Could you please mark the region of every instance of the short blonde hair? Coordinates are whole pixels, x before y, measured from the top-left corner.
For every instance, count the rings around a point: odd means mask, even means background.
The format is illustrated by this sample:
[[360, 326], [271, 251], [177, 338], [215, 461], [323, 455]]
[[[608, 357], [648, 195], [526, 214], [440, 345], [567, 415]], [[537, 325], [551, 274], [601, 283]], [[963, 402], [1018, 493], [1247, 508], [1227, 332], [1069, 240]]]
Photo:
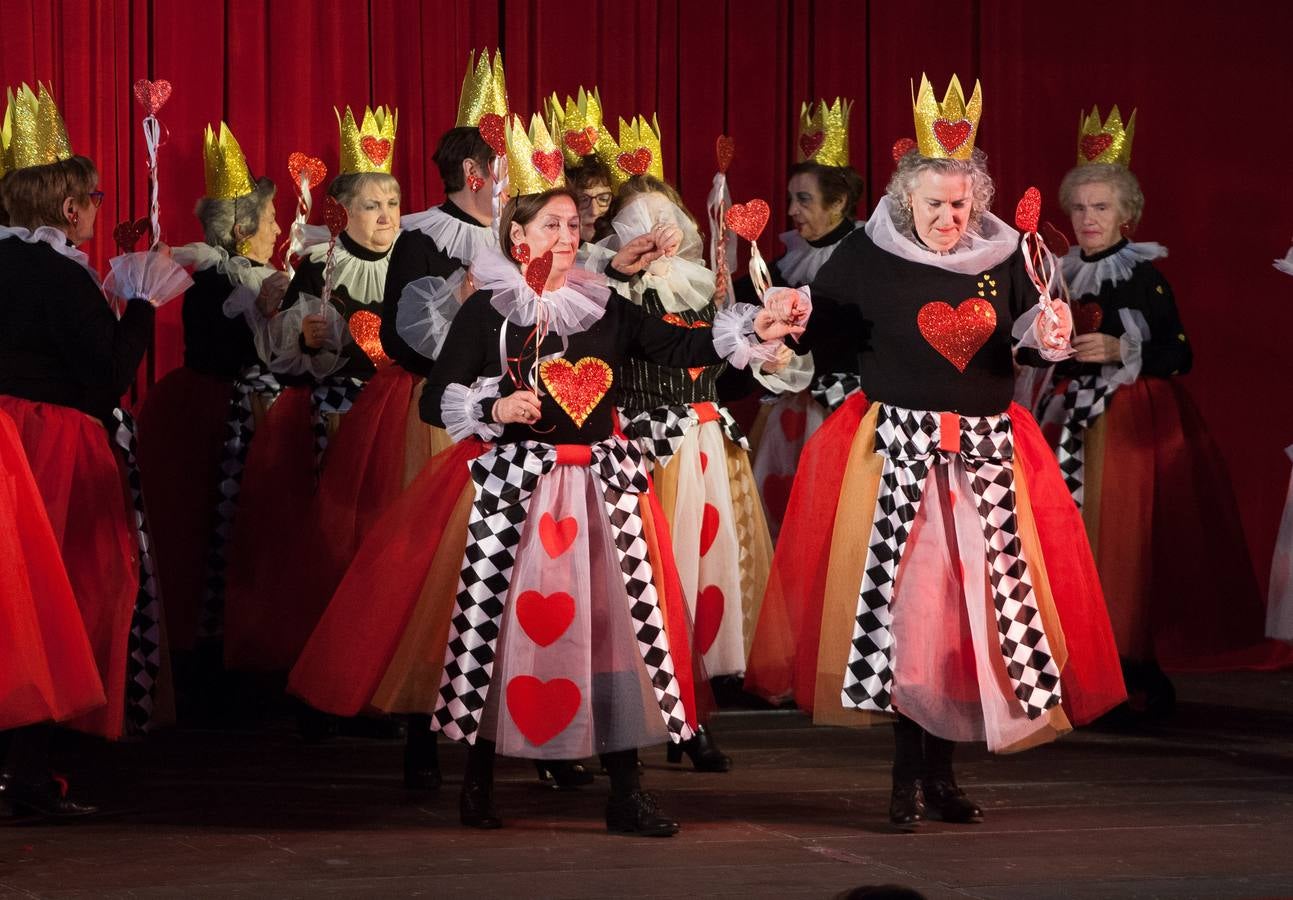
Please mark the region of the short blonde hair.
[[1073, 196], [1077, 188], [1084, 185], [1101, 183], [1109, 186], [1117, 197], [1120, 209], [1129, 227], [1134, 229], [1139, 223], [1144, 209], [1145, 199], [1137, 178], [1127, 167], [1116, 164], [1099, 163], [1078, 166], [1072, 169], [1064, 176], [1059, 189], [1059, 202], [1065, 213], [1071, 213]]

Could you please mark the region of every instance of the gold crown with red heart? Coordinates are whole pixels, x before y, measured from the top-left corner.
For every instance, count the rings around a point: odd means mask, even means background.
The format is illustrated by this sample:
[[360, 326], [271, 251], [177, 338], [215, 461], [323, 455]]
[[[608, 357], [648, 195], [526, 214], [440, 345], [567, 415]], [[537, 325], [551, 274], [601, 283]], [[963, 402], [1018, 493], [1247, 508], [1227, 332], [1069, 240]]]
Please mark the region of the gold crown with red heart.
[[43, 83], [38, 83], [38, 94], [23, 82], [16, 92], [10, 88], [7, 94], [8, 104], [0, 131], [0, 177], [9, 172], [68, 159], [72, 154], [64, 121], [51, 95]]
[[577, 166], [583, 158], [616, 146], [603, 120], [603, 109], [597, 88], [587, 91], [580, 85], [576, 98], [567, 96], [564, 107], [555, 91], [546, 101], [547, 119], [551, 136], [559, 144], [567, 165]]
[[611, 171], [612, 187], [617, 190], [634, 175], [649, 175], [663, 181], [664, 173], [660, 130], [657, 118], [654, 114], [649, 124], [644, 116], [639, 115], [629, 122], [619, 118], [619, 140], [596, 146], [596, 154]]
[[506, 127], [506, 141], [509, 187], [509, 193], [514, 197], [542, 193], [565, 185], [563, 158], [540, 115], [533, 114], [527, 131], [520, 116], [513, 116]]
[[1098, 106], [1092, 108], [1089, 114], [1081, 114], [1080, 119], [1077, 155], [1077, 165], [1102, 163], [1129, 167], [1135, 128], [1136, 112], [1135, 108], [1124, 127], [1118, 107], [1114, 105], [1105, 121], [1101, 122]]
[[226, 123], [221, 121], [218, 134], [209, 123], [205, 128], [203, 146], [205, 185], [205, 196], [210, 199], [227, 200], [246, 195], [255, 189], [242, 149]]
[[508, 100], [501, 51], [495, 50], [491, 63], [489, 49], [485, 47], [477, 58], [474, 50], [469, 52], [468, 63], [460, 94], [460, 99], [455, 127], [480, 127], [482, 118], [490, 114], [505, 120], [508, 116]]
[[831, 105], [823, 98], [815, 106], [804, 101], [801, 106], [797, 146], [800, 162], [811, 162], [828, 166], [843, 167], [849, 165], [849, 120], [853, 101], [837, 97]]
[[339, 175], [380, 172], [390, 174], [392, 169], [398, 114], [398, 110], [393, 110], [386, 106], [380, 106], [375, 109], [365, 107], [362, 123], [357, 124], [351, 109], [347, 107], [344, 116], [334, 107], [340, 130], [340, 160]]
[[924, 157], [969, 160], [972, 154], [982, 111], [982, 93], [978, 81], [967, 104], [959, 79], [953, 75], [941, 104], [936, 100], [933, 87], [923, 73], [919, 91], [913, 93], [913, 110], [918, 150]]

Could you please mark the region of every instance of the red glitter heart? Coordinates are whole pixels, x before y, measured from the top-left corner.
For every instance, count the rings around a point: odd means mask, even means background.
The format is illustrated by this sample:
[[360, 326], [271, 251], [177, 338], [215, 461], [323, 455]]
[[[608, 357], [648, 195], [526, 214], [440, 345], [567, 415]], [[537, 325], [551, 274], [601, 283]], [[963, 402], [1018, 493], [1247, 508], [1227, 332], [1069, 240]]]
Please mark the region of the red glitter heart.
[[1029, 187], [1017, 205], [1015, 216], [1016, 227], [1024, 233], [1033, 233], [1037, 231], [1040, 217], [1042, 198], [1039, 190], [1035, 187]]
[[793, 475], [769, 474], [763, 479], [763, 498], [770, 518], [779, 521], [784, 518], [788, 503], [790, 494], [794, 479]]
[[1071, 304], [1071, 309], [1075, 333], [1080, 334], [1095, 333], [1099, 331], [1103, 320], [1103, 310], [1098, 302], [1076, 303]]
[[553, 398], [577, 427], [581, 427], [593, 410], [607, 394], [613, 382], [613, 373], [609, 365], [597, 357], [583, 357], [574, 364], [563, 358], [550, 359], [540, 364], [540, 377]]
[[127, 220], [120, 223], [115, 226], [112, 233], [114, 243], [122, 253], [128, 253], [136, 250], [139, 240], [149, 232], [150, 226], [150, 221], [148, 217], [142, 217], [133, 221]]
[[348, 215], [345, 208], [333, 196], [327, 196], [324, 212], [324, 221], [330, 233], [334, 238], [344, 231], [348, 222]]
[[562, 174], [563, 165], [561, 152], [557, 149], [547, 152], [536, 150], [531, 153], [531, 161], [535, 168], [551, 183], [556, 183]]
[[703, 509], [700, 539], [700, 556], [706, 555], [713, 545], [719, 530], [720, 518], [718, 509], [714, 505], [706, 503]]
[[933, 128], [936, 138], [945, 150], [950, 153], [961, 147], [970, 136], [973, 128], [972, 124], [966, 119], [961, 119], [954, 123], [944, 119], [939, 119], [934, 122]]
[[308, 184], [312, 187], [318, 187], [322, 185], [326, 177], [327, 169], [322, 161], [298, 151], [290, 154], [288, 158], [288, 167], [290, 175], [294, 184], [300, 185], [303, 173], [308, 177]]
[[678, 327], [695, 329], [698, 328], [710, 327], [710, 323], [700, 320], [689, 322], [680, 315], [676, 313], [668, 313], [661, 317], [664, 322]]
[[725, 598], [721, 589], [716, 585], [711, 585], [699, 591], [697, 595], [694, 627], [696, 647], [702, 655], [711, 648], [718, 635], [724, 614]]
[[1105, 132], [1095, 134], [1085, 135], [1081, 138], [1080, 146], [1083, 156], [1089, 161], [1095, 160], [1113, 144], [1113, 136]]
[[743, 204], [735, 204], [728, 209], [725, 218], [726, 226], [741, 237], [752, 242], [757, 241], [765, 227], [770, 216], [770, 207], [766, 202], [760, 199], [755, 199]]
[[909, 137], [904, 137], [895, 142], [891, 151], [894, 162], [899, 163], [900, 159], [917, 146], [915, 140]]
[[617, 165], [624, 171], [637, 176], [643, 175], [648, 172], [653, 158], [650, 149], [641, 147], [632, 153], [624, 152], [617, 155]]
[[821, 131], [816, 132], [801, 134], [799, 138], [799, 146], [802, 154], [805, 159], [809, 159], [821, 149], [825, 141], [825, 134]]
[[540, 520], [540, 537], [542, 545], [550, 557], [555, 559], [565, 553], [573, 543], [578, 533], [578, 521], [573, 517], [568, 517], [558, 520], [553, 517], [551, 513], [545, 512]]
[[592, 153], [594, 147], [600, 135], [598, 129], [590, 125], [585, 127], [582, 131], [567, 131], [562, 135], [565, 146], [580, 156], [586, 156]]
[[694, 367], [686, 369], [693, 382], [699, 379], [704, 373], [706, 367]]
[[348, 328], [355, 342], [373, 363], [376, 368], [383, 368], [393, 362], [383, 349], [380, 338], [381, 318], [376, 314], [362, 309], [352, 314], [348, 323]]
[[155, 116], [168, 100], [172, 91], [172, 84], [166, 80], [151, 81], [146, 79], [140, 79], [135, 82], [133, 89], [134, 95], [137, 101], [149, 116]]
[[717, 138], [716, 145], [716, 155], [718, 164], [718, 168], [720, 172], [726, 173], [735, 155], [735, 141], [730, 135], [721, 135]]
[[483, 186], [486, 180], [481, 176], [473, 174], [467, 176], [466, 182], [468, 187], [473, 193], [479, 191]]
[[511, 252], [512, 257], [522, 266], [530, 262], [530, 248], [527, 242], [521, 242], [513, 245]]
[[541, 647], [548, 647], [564, 634], [574, 620], [575, 612], [575, 600], [568, 594], [561, 591], [546, 595], [536, 591], [523, 591], [517, 598], [516, 605], [517, 620], [527, 635]]
[[962, 373], [972, 358], [987, 341], [996, 327], [996, 313], [991, 303], [981, 298], [969, 298], [954, 309], [946, 302], [936, 301], [925, 304], [918, 313], [918, 328], [927, 342]]
[[553, 255], [551, 249], [541, 256], [530, 260], [526, 266], [525, 277], [527, 284], [538, 294], [542, 294], [546, 287], [546, 283], [551, 271], [553, 263]]
[[532, 676], [522, 675], [511, 678], [506, 689], [506, 700], [508, 712], [516, 726], [530, 743], [540, 747], [566, 729], [579, 711], [582, 698], [578, 686], [569, 679], [557, 678], [544, 682]]
[[497, 155], [504, 155], [506, 151], [505, 124], [503, 117], [493, 113], [486, 113], [481, 116], [478, 127], [481, 136]]
[[369, 135], [363, 137], [360, 142], [361, 149], [370, 161], [375, 165], [381, 165], [390, 154], [392, 147], [391, 141], [387, 139], [380, 139]]
[[780, 423], [784, 436], [791, 442], [799, 441], [805, 435], [807, 420], [806, 411], [787, 408], [782, 411], [780, 417]]

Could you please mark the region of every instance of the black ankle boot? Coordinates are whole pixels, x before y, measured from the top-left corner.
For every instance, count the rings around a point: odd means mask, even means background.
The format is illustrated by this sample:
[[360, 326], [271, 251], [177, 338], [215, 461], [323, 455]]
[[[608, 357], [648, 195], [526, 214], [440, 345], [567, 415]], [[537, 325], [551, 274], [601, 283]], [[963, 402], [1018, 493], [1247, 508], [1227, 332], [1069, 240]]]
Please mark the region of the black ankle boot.
[[983, 821], [983, 810], [967, 796], [951, 777], [936, 777], [923, 780], [923, 791], [925, 806], [931, 818], [936, 818], [944, 822], [963, 824]]
[[627, 834], [649, 837], [671, 837], [681, 829], [677, 822], [660, 813], [655, 795], [638, 790], [619, 798], [612, 796], [608, 801], [606, 812], [607, 832], [614, 834]]
[[667, 747], [667, 761], [673, 764], [680, 764], [684, 754], [690, 759], [696, 771], [721, 773], [729, 771], [732, 766], [732, 760], [718, 748], [710, 732], [705, 727], [701, 726], [696, 729], [695, 737], [680, 743], [670, 743]]
[[536, 770], [540, 781], [558, 791], [572, 791], [594, 783], [594, 774], [580, 763], [564, 760], [535, 760]]
[[64, 820], [91, 815], [98, 812], [98, 807], [74, 801], [67, 796], [66, 781], [52, 779], [36, 783], [19, 783], [10, 774], [0, 774], [0, 809], [5, 809], [12, 815], [30, 814], [53, 820]]
[[503, 824], [495, 809], [493, 801], [493, 784], [469, 779], [464, 781], [460, 801], [460, 821], [463, 826], [486, 830], [499, 829]]
[[919, 781], [913, 780], [895, 780], [892, 787], [889, 815], [892, 824], [903, 827], [912, 827], [925, 819], [925, 806]]

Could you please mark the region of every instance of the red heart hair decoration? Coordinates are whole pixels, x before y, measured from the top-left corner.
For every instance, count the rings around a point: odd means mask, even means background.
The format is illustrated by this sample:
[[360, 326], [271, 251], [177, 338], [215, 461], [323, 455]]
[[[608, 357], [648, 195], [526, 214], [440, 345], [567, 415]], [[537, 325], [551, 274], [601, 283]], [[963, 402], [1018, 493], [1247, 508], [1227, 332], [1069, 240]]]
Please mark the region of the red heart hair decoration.
[[288, 158], [288, 165], [289, 173], [294, 184], [300, 186], [303, 174], [307, 176], [309, 186], [316, 187], [322, 185], [326, 177], [327, 169], [323, 162], [319, 159], [298, 151], [290, 154]]
[[1040, 192], [1036, 187], [1029, 187], [1020, 200], [1016, 208], [1015, 219], [1016, 227], [1024, 233], [1036, 233], [1039, 225], [1042, 199]]
[[541, 256], [531, 260], [526, 267], [525, 278], [528, 285], [538, 294], [542, 294], [553, 265], [553, 255], [551, 249]]
[[765, 201], [756, 198], [744, 204], [735, 204], [727, 210], [725, 221], [728, 228], [743, 238], [751, 242], [756, 242], [766, 226], [770, 216], [770, 207]]
[[346, 228], [348, 221], [348, 215], [345, 208], [333, 196], [327, 196], [324, 212], [324, 221], [332, 237], [336, 238]]
[[138, 79], [133, 86], [133, 92], [136, 99], [148, 116], [155, 116], [168, 100], [172, 92], [172, 84], [166, 80], [151, 81], [147, 79]]
[[716, 144], [716, 154], [718, 165], [719, 172], [726, 173], [734, 157], [735, 151], [735, 141], [730, 135], [720, 134], [717, 139]]

